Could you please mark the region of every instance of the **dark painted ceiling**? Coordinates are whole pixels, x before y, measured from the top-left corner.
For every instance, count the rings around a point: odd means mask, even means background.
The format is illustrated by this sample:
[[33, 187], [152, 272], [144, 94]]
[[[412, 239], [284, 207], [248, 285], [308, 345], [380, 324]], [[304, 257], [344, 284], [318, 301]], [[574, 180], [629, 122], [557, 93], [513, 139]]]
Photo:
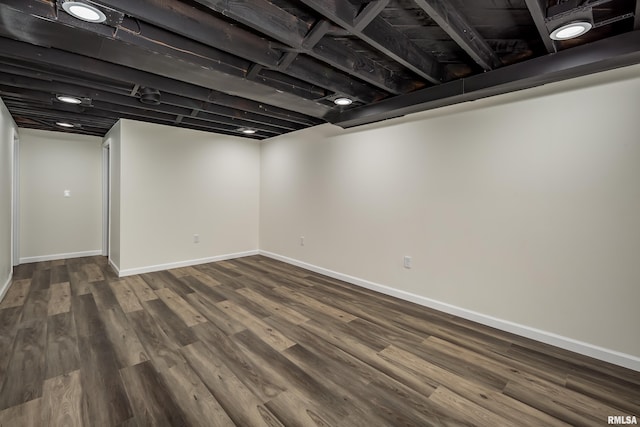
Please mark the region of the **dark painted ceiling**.
[[[640, 62], [640, 1], [630, 0], [299, 0], [82, 0], [101, 9], [108, 19], [104, 23], [88, 23], [72, 17], [61, 8], [65, 0], [0, 0], [0, 95], [20, 127], [72, 132], [103, 136], [120, 117], [259, 139], [263, 139], [327, 122], [347, 127], [370, 123], [418, 111], [471, 100]], [[587, 18], [595, 28], [581, 37], [560, 42], [549, 39], [549, 32], [564, 23]], [[81, 97], [80, 105], [65, 104], [56, 99], [57, 94]], [[354, 101], [350, 106], [336, 106], [334, 99], [346, 96]], [[56, 122], [72, 123], [76, 127], [64, 130]], [[242, 134], [241, 129], [256, 129], [253, 135]]]

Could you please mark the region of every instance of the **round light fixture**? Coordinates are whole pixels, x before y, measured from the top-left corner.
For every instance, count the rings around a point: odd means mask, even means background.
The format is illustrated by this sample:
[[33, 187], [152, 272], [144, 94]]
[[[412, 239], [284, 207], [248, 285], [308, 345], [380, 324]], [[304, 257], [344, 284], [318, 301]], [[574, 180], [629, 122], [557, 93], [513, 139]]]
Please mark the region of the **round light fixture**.
[[100, 10], [94, 6], [85, 3], [74, 1], [68, 1], [62, 4], [63, 9], [69, 14], [78, 19], [88, 22], [97, 23], [101, 23], [106, 21], [106, 17], [104, 13]]
[[81, 104], [82, 100], [76, 97], [65, 95], [57, 95], [56, 98], [58, 101], [71, 104]]
[[56, 122], [56, 126], [57, 125], [61, 127], [68, 128], [72, 128], [76, 126], [72, 124], [67, 122]]
[[345, 97], [338, 97], [340, 98], [336, 98], [333, 102], [337, 105], [342, 106], [346, 106], [351, 104], [354, 102], [350, 99]]
[[245, 134], [255, 134], [257, 131], [255, 129], [246, 128], [241, 130], [241, 132]]
[[554, 30], [550, 35], [550, 39], [559, 41], [566, 40], [578, 37], [588, 32], [593, 26], [590, 22], [584, 21], [578, 21], [565, 24]]

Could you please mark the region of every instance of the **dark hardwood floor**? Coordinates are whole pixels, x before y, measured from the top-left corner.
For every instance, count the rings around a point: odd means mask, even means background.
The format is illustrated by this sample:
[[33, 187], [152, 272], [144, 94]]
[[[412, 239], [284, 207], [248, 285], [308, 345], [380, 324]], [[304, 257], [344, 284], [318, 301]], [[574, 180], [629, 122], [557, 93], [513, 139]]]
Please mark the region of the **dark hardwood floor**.
[[13, 285], [0, 305], [0, 426], [347, 426], [554, 426], [558, 425], [603, 426], [610, 415], [640, 416], [640, 372], [631, 371], [392, 298], [260, 256], [117, 279], [102, 256], [22, 265], [15, 269]]

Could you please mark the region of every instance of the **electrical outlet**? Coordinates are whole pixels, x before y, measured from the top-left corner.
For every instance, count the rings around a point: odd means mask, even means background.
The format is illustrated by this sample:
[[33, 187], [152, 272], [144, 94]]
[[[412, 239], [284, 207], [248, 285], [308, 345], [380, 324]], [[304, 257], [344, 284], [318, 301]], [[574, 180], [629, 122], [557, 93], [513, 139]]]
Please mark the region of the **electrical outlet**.
[[300, 246], [304, 246], [305, 244], [305, 238], [304, 236], [300, 236]]
[[193, 237], [193, 242], [195, 243], [199, 243], [200, 241], [200, 239], [199, 234], [194, 234]]
[[403, 264], [405, 269], [410, 269], [412, 266], [412, 260], [411, 256], [404, 256], [403, 260]]

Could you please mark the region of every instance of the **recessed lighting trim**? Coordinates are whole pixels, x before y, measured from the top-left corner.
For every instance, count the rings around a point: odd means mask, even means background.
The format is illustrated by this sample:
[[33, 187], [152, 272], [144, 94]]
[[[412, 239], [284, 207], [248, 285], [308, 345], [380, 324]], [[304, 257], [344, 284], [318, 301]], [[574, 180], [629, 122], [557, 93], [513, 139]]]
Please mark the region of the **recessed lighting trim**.
[[67, 122], [56, 122], [56, 125], [61, 127], [68, 128], [72, 128], [76, 126], [72, 124]]
[[101, 23], [106, 21], [106, 17], [104, 13], [100, 10], [94, 6], [85, 3], [74, 1], [68, 1], [62, 4], [63, 9], [69, 14], [76, 18], [87, 22], [96, 23]]
[[578, 37], [586, 33], [591, 30], [593, 26], [590, 22], [584, 21], [578, 21], [565, 24], [554, 30], [550, 35], [550, 39], [559, 41], [566, 40]]
[[82, 100], [78, 98], [73, 96], [63, 95], [57, 95], [56, 98], [58, 101], [71, 104], [81, 104]]
[[346, 106], [352, 104], [353, 102], [354, 101], [349, 98], [343, 97], [338, 97], [340, 98], [336, 98], [333, 102], [337, 105], [342, 106]]
[[241, 132], [245, 134], [254, 134], [258, 131], [254, 129], [244, 128], [246, 129], [241, 129]]

